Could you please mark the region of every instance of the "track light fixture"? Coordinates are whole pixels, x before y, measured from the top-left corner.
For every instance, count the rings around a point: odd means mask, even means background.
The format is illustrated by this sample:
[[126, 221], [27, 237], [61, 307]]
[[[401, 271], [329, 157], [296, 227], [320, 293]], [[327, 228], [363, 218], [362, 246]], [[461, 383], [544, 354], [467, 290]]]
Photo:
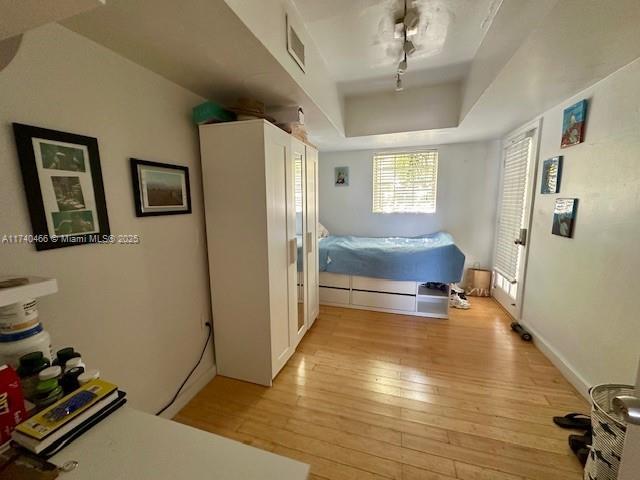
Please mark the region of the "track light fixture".
[[404, 43], [403, 48], [405, 55], [410, 55], [414, 53], [416, 49], [416, 48], [412, 41], [408, 40], [407, 39]]
[[402, 77], [401, 76], [398, 72], [396, 75], [396, 85], [395, 90], [396, 92], [400, 92], [403, 91]]
[[402, 18], [396, 20], [394, 30], [394, 37], [403, 41], [402, 47], [403, 57], [399, 63], [396, 72], [396, 86], [395, 91], [399, 92], [403, 90], [402, 76], [408, 68], [407, 57], [415, 52], [416, 48], [414, 44], [408, 37], [413, 36], [417, 34], [420, 21], [419, 12], [415, 7], [407, 9], [407, 0], [404, 0], [404, 9]]
[[397, 74], [401, 75], [405, 73], [407, 68], [407, 65], [406, 54], [404, 58], [398, 65]]
[[420, 19], [416, 8], [412, 8], [407, 11], [404, 17], [403, 22], [404, 26], [407, 36], [412, 36], [417, 34]]

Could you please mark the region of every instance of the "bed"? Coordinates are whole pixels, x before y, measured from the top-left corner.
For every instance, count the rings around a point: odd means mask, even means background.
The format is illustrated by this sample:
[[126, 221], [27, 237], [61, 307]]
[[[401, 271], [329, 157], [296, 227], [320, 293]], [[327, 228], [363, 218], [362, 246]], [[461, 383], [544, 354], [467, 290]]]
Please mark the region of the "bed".
[[424, 284], [428, 282], [435, 282], [447, 285], [461, 281], [464, 267], [465, 256], [455, 243], [451, 235], [443, 232], [415, 237], [387, 237], [381, 238], [346, 236], [329, 236], [319, 241], [320, 300], [322, 304], [440, 318], [448, 318], [448, 289], [429, 289]]

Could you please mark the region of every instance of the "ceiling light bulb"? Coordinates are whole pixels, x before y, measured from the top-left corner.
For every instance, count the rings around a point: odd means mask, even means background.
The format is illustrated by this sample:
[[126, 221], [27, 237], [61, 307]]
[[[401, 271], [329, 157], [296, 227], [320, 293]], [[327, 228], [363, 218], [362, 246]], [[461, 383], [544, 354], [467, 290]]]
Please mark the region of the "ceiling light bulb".
[[400, 75], [404, 74], [406, 72], [407, 68], [407, 63], [406, 59], [404, 59], [398, 64], [397, 73]]
[[403, 91], [402, 79], [400, 75], [398, 74], [396, 77], [396, 86], [395, 90], [396, 92], [400, 92]]
[[404, 44], [403, 49], [406, 55], [410, 55], [414, 53], [416, 49], [416, 48], [412, 41], [408, 40], [404, 42]]

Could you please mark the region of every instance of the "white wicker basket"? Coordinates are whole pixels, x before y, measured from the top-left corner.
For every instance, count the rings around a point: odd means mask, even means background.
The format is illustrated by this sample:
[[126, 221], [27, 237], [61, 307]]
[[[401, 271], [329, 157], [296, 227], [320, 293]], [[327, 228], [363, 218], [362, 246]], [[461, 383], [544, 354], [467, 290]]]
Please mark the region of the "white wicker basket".
[[626, 423], [613, 411], [612, 402], [616, 396], [633, 394], [635, 388], [629, 385], [613, 384], [603, 384], [593, 387], [590, 391], [592, 406], [591, 418], [593, 433], [593, 443], [590, 449], [590, 453], [585, 467], [584, 480], [616, 480], [622, 453], [626, 431]]

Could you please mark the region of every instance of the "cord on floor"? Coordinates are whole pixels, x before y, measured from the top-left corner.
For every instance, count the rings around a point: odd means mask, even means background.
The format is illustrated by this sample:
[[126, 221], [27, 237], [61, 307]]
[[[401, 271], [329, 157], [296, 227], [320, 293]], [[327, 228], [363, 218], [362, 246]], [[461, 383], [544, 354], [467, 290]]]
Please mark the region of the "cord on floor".
[[206, 322], [205, 324], [208, 328], [208, 332], [206, 340], [198, 361], [189, 373], [176, 392], [172, 399], [160, 410], [154, 415], [158, 416], [160, 415], [165, 411], [175, 402], [184, 387], [188, 381], [202, 361], [207, 348], [208, 343], [212, 336], [212, 326], [210, 322]]

